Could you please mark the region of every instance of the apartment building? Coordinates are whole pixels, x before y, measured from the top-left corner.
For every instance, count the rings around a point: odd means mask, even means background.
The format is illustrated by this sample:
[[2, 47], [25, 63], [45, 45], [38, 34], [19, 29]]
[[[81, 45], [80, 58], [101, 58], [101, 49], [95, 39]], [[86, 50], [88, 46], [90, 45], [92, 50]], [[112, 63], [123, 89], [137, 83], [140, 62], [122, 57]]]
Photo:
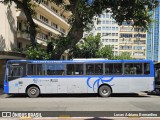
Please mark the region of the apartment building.
[[[25, 31], [28, 29], [27, 22], [26, 18], [22, 10], [15, 4], [10, 5], [10, 7], [0, 4], [0, 17], [1, 15], [0, 24], [0, 63], [4, 63], [0, 65], [0, 81], [2, 82], [4, 74], [4, 71], [6, 60], [11, 59], [25, 59], [25, 57], [23, 54], [16, 52], [19, 49], [26, 48], [30, 43], [30, 37], [28, 33]], [[48, 1], [43, 0], [41, 4], [37, 5], [37, 7], [35, 7], [36, 14], [33, 19], [34, 21], [38, 26], [37, 31], [38, 29], [38, 32], [36, 37], [36, 41], [44, 47], [46, 47], [46, 42], [52, 37], [59, 34], [65, 35], [67, 34], [70, 27], [68, 23], [68, 18], [70, 17], [71, 13], [63, 10], [62, 8], [57, 5], [53, 3], [49, 3]], [[63, 58], [66, 59], [68, 58]]]
[[94, 25], [95, 27], [93, 31], [91, 31], [95, 34], [93, 35], [100, 34], [101, 34], [101, 41], [103, 44], [103, 46], [108, 45], [114, 46], [113, 47], [113, 49], [114, 55], [118, 55], [118, 51], [119, 49], [118, 45], [119, 31], [119, 27], [115, 20], [113, 19], [111, 15], [113, 14], [110, 13], [102, 13], [100, 17], [96, 16], [95, 18]]
[[123, 22], [122, 26], [120, 26], [119, 37], [119, 54], [121, 54], [123, 52], [129, 52], [132, 58], [137, 59], [146, 59], [146, 54], [147, 36], [147, 32], [140, 28], [133, 28], [132, 25], [132, 21], [131, 23]]
[[[123, 53], [124, 52], [128, 52], [130, 53], [132, 58], [137, 59], [146, 59], [146, 49], [147, 41], [146, 43], [147, 37], [147, 32], [142, 29], [134, 28], [133, 29], [132, 22], [129, 23], [125, 22], [120, 26], [116, 23], [116, 22], [112, 17], [112, 13], [104, 13], [99, 16], [95, 16], [94, 21], [94, 26], [95, 26], [91, 32], [93, 35], [97, 35], [99, 32], [101, 35], [101, 39], [103, 46], [108, 45], [112, 45], [113, 47], [114, 56], [115, 55], [119, 55]], [[84, 36], [86, 36], [86, 33], [84, 33]]]

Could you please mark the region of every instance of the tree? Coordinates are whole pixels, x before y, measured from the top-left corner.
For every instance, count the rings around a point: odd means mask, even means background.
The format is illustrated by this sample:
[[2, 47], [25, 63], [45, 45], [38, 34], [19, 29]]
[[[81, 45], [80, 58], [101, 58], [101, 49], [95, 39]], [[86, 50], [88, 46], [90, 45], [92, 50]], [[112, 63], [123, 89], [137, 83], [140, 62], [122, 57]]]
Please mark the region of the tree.
[[[151, 20], [151, 16], [148, 11], [152, 11], [157, 5], [158, 7], [158, 0], [69, 0], [70, 4], [65, 4], [65, 0], [49, 0], [47, 1], [54, 2], [58, 5], [62, 5], [61, 6], [64, 10], [71, 11], [72, 15], [70, 21], [71, 26], [72, 26], [67, 36], [71, 41], [71, 42], [64, 47], [57, 51], [58, 55], [57, 56], [59, 59], [60, 57], [64, 52], [64, 51], [68, 49], [72, 49], [79, 41], [82, 38], [84, 30], [89, 28], [89, 24], [92, 24], [93, 17], [102, 13], [102, 11], [109, 12], [113, 12], [112, 17], [116, 20], [119, 25], [122, 24], [123, 21], [127, 21], [128, 23], [132, 22], [133, 26], [137, 26], [145, 28], [147, 28], [148, 24], [153, 20]], [[3, 3], [8, 3], [13, 2], [19, 6], [24, 12], [26, 16], [29, 26], [30, 38], [33, 46], [37, 45], [36, 44], [35, 38], [36, 34], [36, 25], [33, 20], [32, 17], [34, 13], [34, 7], [33, 9], [34, 4], [33, 4], [32, 0], [4, 0]], [[33, 1], [39, 3], [42, 1], [40, 0], [35, 0]]]
[[35, 45], [38, 46], [36, 48], [31, 45], [28, 46], [26, 50], [22, 51], [24, 52], [25, 55], [26, 53], [26, 57], [27, 59], [38, 60], [47, 60], [51, 58], [51, 53], [49, 53], [47, 54], [46, 50], [42, 48], [43, 47], [39, 44]]
[[[151, 16], [148, 11], [152, 11], [157, 5], [158, 7], [158, 0], [72, 0], [68, 0], [70, 1], [70, 5], [64, 6], [64, 9], [69, 10], [72, 12], [73, 16], [72, 22], [70, 23], [72, 27], [68, 34], [68, 37], [70, 37], [72, 42], [65, 47], [65, 49], [69, 49], [73, 48], [76, 44], [82, 38], [84, 30], [87, 29], [88, 29], [89, 24], [92, 24], [93, 22], [93, 17], [102, 13], [102, 11], [108, 12], [112, 12], [113, 13], [112, 16], [117, 22], [120, 26], [122, 23], [122, 22], [127, 21], [128, 23], [132, 23], [133, 26], [143, 27], [143, 28], [147, 29], [148, 25], [152, 21]], [[63, 1], [55, 0], [58, 1], [60, 5], [61, 3], [62, 5]], [[88, 1], [90, 2], [88, 3], [90, 4], [87, 4]], [[91, 3], [90, 1], [94, 1], [92, 2]], [[63, 49], [62, 53], [64, 51]]]
[[80, 41], [75, 47], [75, 48], [70, 51], [70, 54], [72, 54], [72, 57], [75, 58], [95, 58], [97, 57], [96, 54], [98, 51], [101, 45], [100, 39], [100, 35], [92, 36], [94, 35], [89, 35], [89, 36]]
[[114, 57], [113, 46], [109, 45], [105, 45], [104, 47], [100, 48], [98, 52], [96, 54], [97, 58], [101, 58], [114, 59]]
[[134, 59], [130, 56], [132, 55], [128, 52], [122, 52], [122, 54], [114, 57], [114, 59], [121, 60], [129, 60]]

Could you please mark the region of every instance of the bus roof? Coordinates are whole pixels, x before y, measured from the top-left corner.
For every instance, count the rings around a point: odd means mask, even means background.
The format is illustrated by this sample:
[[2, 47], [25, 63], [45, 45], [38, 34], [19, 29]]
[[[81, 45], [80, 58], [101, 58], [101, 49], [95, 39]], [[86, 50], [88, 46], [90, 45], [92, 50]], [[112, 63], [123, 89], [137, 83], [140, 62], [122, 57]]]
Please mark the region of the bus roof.
[[151, 60], [110, 60], [96, 59], [94, 60], [93, 58], [92, 60], [88, 59], [84, 59], [78, 60], [79, 59], [75, 60], [8, 60], [8, 63], [85, 63], [83, 62], [88, 63], [93, 63], [100, 62], [104, 63], [102, 62], [107, 63], [115, 63], [120, 62], [118, 63], [124, 62], [128, 62], [132, 63], [137, 62], [154, 62]]

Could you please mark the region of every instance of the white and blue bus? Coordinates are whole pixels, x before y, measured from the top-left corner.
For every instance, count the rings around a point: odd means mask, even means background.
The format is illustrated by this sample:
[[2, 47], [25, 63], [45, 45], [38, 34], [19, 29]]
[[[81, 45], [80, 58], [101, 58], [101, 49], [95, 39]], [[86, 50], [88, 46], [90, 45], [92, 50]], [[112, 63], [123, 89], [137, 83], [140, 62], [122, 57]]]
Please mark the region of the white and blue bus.
[[6, 65], [6, 69], [4, 83], [4, 93], [9, 94], [26, 93], [30, 97], [37, 97], [41, 94], [45, 94], [66, 93], [70, 94], [73, 93], [97, 93], [103, 97], [107, 97], [114, 93], [137, 93], [141, 91], [150, 91], [154, 90], [154, 65], [152, 61], [148, 60], [104, 60], [106, 59], [100, 60], [80, 59], [78, 60], [61, 60], [57, 61], [39, 60], [9, 60]]

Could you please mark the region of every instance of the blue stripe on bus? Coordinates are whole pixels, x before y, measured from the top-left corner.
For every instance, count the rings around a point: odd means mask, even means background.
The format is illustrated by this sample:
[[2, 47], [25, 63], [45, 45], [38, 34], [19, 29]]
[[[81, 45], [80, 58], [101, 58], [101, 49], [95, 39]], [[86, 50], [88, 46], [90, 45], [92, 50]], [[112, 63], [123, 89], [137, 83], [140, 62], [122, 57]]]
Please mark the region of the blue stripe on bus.
[[54, 76], [50, 75], [52, 76], [26, 76], [21, 78], [84, 78], [88, 77], [86, 78], [91, 77], [143, 77], [141, 78], [146, 77], [154, 77], [154, 75], [134, 75], [136, 76], [132, 75], [127, 75], [113, 76], [104, 76], [106, 75], [98, 76], [94, 75], [90, 76], [92, 75], [78, 76], [68, 76], [70, 75], [66, 76]]
[[88, 63], [95, 63], [99, 62], [106, 63], [122, 63], [126, 62], [133, 63], [145, 62], [149, 62], [152, 63], [152, 61], [150, 60], [91, 60], [87, 59], [89, 60], [85, 59], [87, 60], [8, 60], [8, 63], [13, 62], [23, 63], [23, 62], [38, 63], [85, 63], [83, 62]]
[[[91, 84], [89, 83], [91, 79], [92, 78], [94, 77], [88, 77], [87, 82], [87, 86], [93, 89], [93, 92], [96, 84], [97, 84], [97, 88], [99, 88], [101, 82], [102, 84], [110, 82], [114, 79], [113, 78], [112, 76], [111, 78], [106, 80], [107, 79], [103, 79], [103, 77], [100, 77], [94, 81], [93, 85], [89, 85]], [[111, 86], [113, 86], [112, 84]]]
[[6, 68], [4, 76], [4, 93], [9, 93], [9, 85], [7, 84], [9, 84], [6, 79], [7, 79], [6, 75], [7, 77], [7, 72], [8, 66], [7, 68], [8, 63], [7, 61]]
[[4, 93], [9, 93], [9, 83], [5, 81], [4, 82]]

